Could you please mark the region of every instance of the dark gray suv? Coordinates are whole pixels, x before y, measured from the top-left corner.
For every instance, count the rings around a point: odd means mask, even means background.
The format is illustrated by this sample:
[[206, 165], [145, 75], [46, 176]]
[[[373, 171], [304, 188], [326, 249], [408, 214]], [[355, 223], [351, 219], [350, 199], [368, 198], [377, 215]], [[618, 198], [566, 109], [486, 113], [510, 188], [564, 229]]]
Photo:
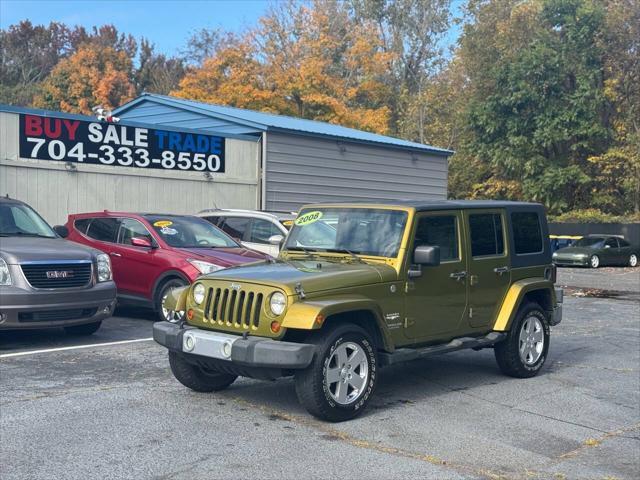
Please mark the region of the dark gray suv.
[[116, 286], [112, 279], [110, 259], [107, 255], [97, 250], [62, 239], [33, 209], [23, 202], [8, 198], [0, 198], [0, 330], [53, 327], [63, 327], [70, 334], [88, 335], [98, 330], [102, 320], [110, 316], [115, 306]]

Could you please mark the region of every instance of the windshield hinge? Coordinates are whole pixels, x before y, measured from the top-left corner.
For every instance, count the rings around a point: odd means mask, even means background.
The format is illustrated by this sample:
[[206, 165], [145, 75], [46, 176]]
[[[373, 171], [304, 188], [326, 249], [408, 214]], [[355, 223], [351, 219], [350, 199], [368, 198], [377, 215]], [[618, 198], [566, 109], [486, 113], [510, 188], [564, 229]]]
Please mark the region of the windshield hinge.
[[306, 296], [303, 288], [300, 282], [298, 282], [295, 286], [295, 292], [299, 295], [300, 299], [304, 299]]

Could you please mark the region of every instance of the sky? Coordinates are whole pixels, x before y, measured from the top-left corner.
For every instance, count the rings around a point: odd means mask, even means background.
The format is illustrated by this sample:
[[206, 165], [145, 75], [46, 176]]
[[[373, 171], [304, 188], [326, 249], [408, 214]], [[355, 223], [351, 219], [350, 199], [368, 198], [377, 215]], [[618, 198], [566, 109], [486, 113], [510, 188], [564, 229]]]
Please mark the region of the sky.
[[0, 0], [0, 28], [5, 29], [9, 26], [27, 18], [34, 24], [49, 24], [52, 20], [71, 25], [81, 25], [89, 28], [95, 25], [114, 24], [120, 32], [133, 34], [136, 38], [143, 36], [152, 41], [160, 52], [171, 55], [179, 53], [184, 47], [192, 32], [205, 28], [221, 27], [226, 30], [240, 31], [249, 26], [255, 25], [257, 20], [268, 9], [269, 0], [76, 0]]
[[[53, 20], [70, 26], [79, 25], [89, 28], [99, 25], [114, 24], [121, 33], [132, 34], [135, 38], [145, 37], [155, 44], [157, 51], [169, 55], [180, 54], [192, 33], [203, 28], [213, 28], [220, 27], [224, 30], [238, 32], [256, 24], [258, 18], [266, 12], [273, 0], [0, 0], [0, 28], [4, 29], [23, 20], [28, 19], [34, 24], [48, 24]], [[452, 45], [459, 35], [459, 27], [453, 25], [445, 39], [445, 44]], [[459, 15], [461, 0], [453, 0], [453, 12]]]

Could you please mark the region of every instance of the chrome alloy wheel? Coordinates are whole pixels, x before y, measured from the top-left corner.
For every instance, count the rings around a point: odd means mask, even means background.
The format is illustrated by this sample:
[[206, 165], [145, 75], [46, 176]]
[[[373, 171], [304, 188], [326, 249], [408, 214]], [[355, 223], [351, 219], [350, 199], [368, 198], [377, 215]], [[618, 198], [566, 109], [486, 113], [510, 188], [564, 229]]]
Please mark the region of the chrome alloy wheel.
[[369, 367], [366, 353], [358, 343], [346, 342], [338, 346], [333, 352], [329, 360], [325, 369], [325, 381], [330, 395], [335, 402], [342, 405], [347, 405], [356, 401], [364, 392], [369, 380]]
[[636, 254], [631, 254], [629, 260], [629, 265], [632, 267], [636, 267], [638, 263], [638, 259]]
[[530, 316], [525, 319], [519, 336], [519, 351], [520, 359], [527, 365], [533, 365], [538, 361], [544, 349], [544, 332], [541, 320], [535, 316]]
[[183, 319], [185, 311], [176, 311], [165, 308], [165, 302], [168, 297], [168, 292], [162, 298], [161, 302], [163, 318], [167, 321], [174, 323], [178, 322]]
[[590, 259], [590, 264], [592, 268], [598, 268], [599, 266], [600, 260], [598, 256], [597, 255], [593, 255]]

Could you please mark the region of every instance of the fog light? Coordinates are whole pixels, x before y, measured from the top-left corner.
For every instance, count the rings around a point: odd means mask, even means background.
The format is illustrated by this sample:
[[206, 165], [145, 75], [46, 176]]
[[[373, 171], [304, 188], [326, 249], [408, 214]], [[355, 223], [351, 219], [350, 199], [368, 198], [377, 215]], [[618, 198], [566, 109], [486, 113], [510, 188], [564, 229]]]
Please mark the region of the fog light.
[[273, 333], [277, 333], [280, 331], [281, 327], [280, 323], [276, 321], [272, 321], [274, 322], [271, 322], [270, 328]]
[[192, 351], [195, 347], [195, 339], [194, 337], [190, 335], [186, 335], [184, 340], [184, 344], [185, 350], [190, 351]]
[[227, 358], [229, 358], [231, 355], [232, 350], [232, 346], [231, 342], [227, 341], [222, 345], [222, 355]]

